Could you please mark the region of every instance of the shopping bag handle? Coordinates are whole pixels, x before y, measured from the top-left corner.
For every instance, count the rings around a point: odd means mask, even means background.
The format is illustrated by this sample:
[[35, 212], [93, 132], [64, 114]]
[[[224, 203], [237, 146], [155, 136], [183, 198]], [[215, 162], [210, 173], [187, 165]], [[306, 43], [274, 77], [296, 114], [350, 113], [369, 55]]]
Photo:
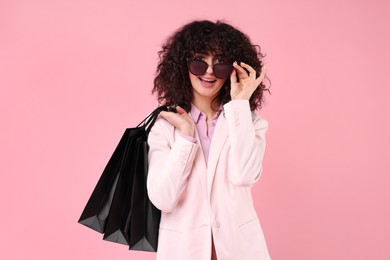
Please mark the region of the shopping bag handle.
[[161, 111], [168, 111], [168, 110], [167, 106], [159, 106], [152, 112], [141, 122], [139, 124], [137, 127], [141, 127], [141, 125], [144, 127], [147, 134], [149, 133], [154, 124], [157, 119], [158, 116]]

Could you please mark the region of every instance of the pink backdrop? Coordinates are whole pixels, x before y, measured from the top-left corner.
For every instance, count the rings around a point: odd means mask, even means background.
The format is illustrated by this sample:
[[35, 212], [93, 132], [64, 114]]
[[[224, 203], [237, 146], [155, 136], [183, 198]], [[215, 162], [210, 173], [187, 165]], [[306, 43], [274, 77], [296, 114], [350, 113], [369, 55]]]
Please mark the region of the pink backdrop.
[[224, 19], [250, 35], [253, 41], [261, 45], [272, 84], [272, 95], [267, 96], [267, 104], [260, 113], [269, 120], [268, 144], [264, 165], [264, 175], [254, 189], [255, 201], [273, 260], [390, 259], [390, 230], [389, 101], [389, 5], [387, 0], [320, 0], [230, 1], [221, 0], [173, 1], [77, 0], [0, 0], [0, 126], [1, 178], [0, 186], [1, 214], [0, 259], [155, 259], [155, 254], [129, 251], [126, 247], [105, 241], [95, 232], [77, 223], [80, 214], [125, 127], [136, 125], [157, 103], [150, 93], [157, 60], [157, 52], [166, 36], [191, 19]]

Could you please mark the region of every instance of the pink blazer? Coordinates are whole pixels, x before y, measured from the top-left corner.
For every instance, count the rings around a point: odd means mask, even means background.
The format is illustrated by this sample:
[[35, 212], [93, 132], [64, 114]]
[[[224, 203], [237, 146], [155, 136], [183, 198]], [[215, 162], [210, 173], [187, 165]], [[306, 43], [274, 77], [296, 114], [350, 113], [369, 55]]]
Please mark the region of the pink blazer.
[[149, 154], [149, 173], [147, 183], [148, 193], [153, 204], [162, 211], [159, 234], [159, 240], [157, 256], [157, 260], [211, 260], [211, 240], [213, 235], [218, 260], [266, 260], [270, 259], [263, 233], [252, 201], [251, 188], [258, 180], [262, 172], [262, 163], [265, 147], [265, 136], [268, 126], [267, 121], [250, 110], [248, 100], [236, 100], [224, 105], [224, 110], [218, 118], [211, 145], [207, 168], [199, 139], [196, 133], [197, 143], [192, 143], [181, 136], [172, 125], [162, 118], [157, 120], [149, 135], [148, 142], [150, 147]]

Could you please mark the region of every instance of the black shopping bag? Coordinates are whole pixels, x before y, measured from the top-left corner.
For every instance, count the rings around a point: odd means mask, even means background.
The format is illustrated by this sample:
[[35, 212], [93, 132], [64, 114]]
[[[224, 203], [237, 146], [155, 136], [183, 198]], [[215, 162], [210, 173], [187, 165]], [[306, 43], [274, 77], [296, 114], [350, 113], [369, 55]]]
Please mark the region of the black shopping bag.
[[110, 209], [115, 190], [119, 175], [121, 165], [124, 157], [125, 151], [126, 146], [128, 141], [128, 130], [127, 128], [104, 170], [91, 196], [86, 205], [78, 222], [99, 232], [104, 234], [107, 219]]
[[[147, 187], [146, 187], [148, 163], [147, 158], [148, 149], [147, 140], [144, 135], [137, 140], [138, 153], [137, 160], [138, 162], [142, 162], [144, 164], [136, 164], [140, 168], [136, 170], [136, 174], [134, 176], [131, 203], [132, 212], [130, 218], [130, 238], [129, 249], [147, 251], [157, 251], [157, 246], [158, 234], [154, 231], [159, 229], [161, 213], [150, 201], [147, 194]], [[139, 173], [145, 173], [143, 174], [137, 174]]]
[[[161, 213], [150, 201], [147, 195], [146, 189], [147, 167], [148, 163], [147, 158], [148, 145], [147, 144], [147, 136], [159, 113], [163, 110], [168, 110], [164, 105], [156, 109], [135, 128], [127, 128], [103, 172], [79, 220], [80, 223], [97, 231], [104, 234], [104, 239], [110, 241], [116, 242], [127, 245], [130, 245], [129, 249], [148, 251], [157, 251], [157, 246], [158, 230]], [[142, 215], [138, 212], [144, 212]], [[131, 227], [133, 227], [133, 236]], [[134, 213], [137, 217], [133, 217]]]
[[109, 214], [107, 220], [103, 239], [105, 240], [119, 243], [129, 245], [129, 238], [130, 216], [132, 214], [131, 205], [133, 182], [135, 175], [142, 174], [144, 172], [138, 173], [135, 171], [139, 170], [143, 170], [136, 166], [141, 162], [137, 161], [138, 150], [137, 143], [137, 138], [143, 136], [145, 132], [137, 128], [126, 129], [127, 135], [127, 141], [120, 167], [119, 168], [119, 173], [118, 180], [116, 184], [115, 192], [113, 197]]

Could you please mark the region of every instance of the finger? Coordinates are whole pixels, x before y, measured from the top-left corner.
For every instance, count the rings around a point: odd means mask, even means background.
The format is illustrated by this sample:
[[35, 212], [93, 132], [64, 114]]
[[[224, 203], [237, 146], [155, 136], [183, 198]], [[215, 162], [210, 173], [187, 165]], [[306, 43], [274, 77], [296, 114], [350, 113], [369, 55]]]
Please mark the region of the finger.
[[237, 82], [237, 75], [236, 77], [237, 74], [235, 69], [234, 68], [230, 76], [230, 80], [232, 84], [236, 84]]
[[242, 78], [246, 78], [248, 77], [248, 73], [246, 72], [244, 68], [237, 64], [239, 63], [235, 62], [234, 61], [233, 65], [238, 74], [238, 78], [240, 79]]
[[179, 120], [177, 120], [181, 117], [180, 116], [173, 112], [162, 111], [161, 113], [160, 111], [160, 116], [166, 120], [172, 125], [176, 127], [178, 126], [179, 122]]
[[256, 71], [249, 65], [245, 63], [241, 62], [241, 66], [249, 71], [249, 76], [254, 79], [256, 78]]
[[166, 119], [166, 117], [169, 112], [165, 111], [162, 111], [159, 113], [159, 117], [160, 116]]
[[168, 116], [167, 115], [168, 112], [164, 111], [161, 111], [158, 116], [163, 118], [168, 121], [169, 121], [167, 117], [170, 117]]
[[191, 116], [185, 111], [187, 110], [185, 110], [181, 107], [180, 106], [176, 106], [176, 110], [179, 115], [186, 118], [190, 118], [191, 120]]
[[182, 115], [187, 113], [182, 107], [178, 106], [176, 106], [176, 111], [177, 109], [178, 114]]
[[261, 74], [260, 75], [256, 80], [257, 85], [259, 85], [264, 79], [266, 75], [266, 66], [263, 66], [261, 70]]

